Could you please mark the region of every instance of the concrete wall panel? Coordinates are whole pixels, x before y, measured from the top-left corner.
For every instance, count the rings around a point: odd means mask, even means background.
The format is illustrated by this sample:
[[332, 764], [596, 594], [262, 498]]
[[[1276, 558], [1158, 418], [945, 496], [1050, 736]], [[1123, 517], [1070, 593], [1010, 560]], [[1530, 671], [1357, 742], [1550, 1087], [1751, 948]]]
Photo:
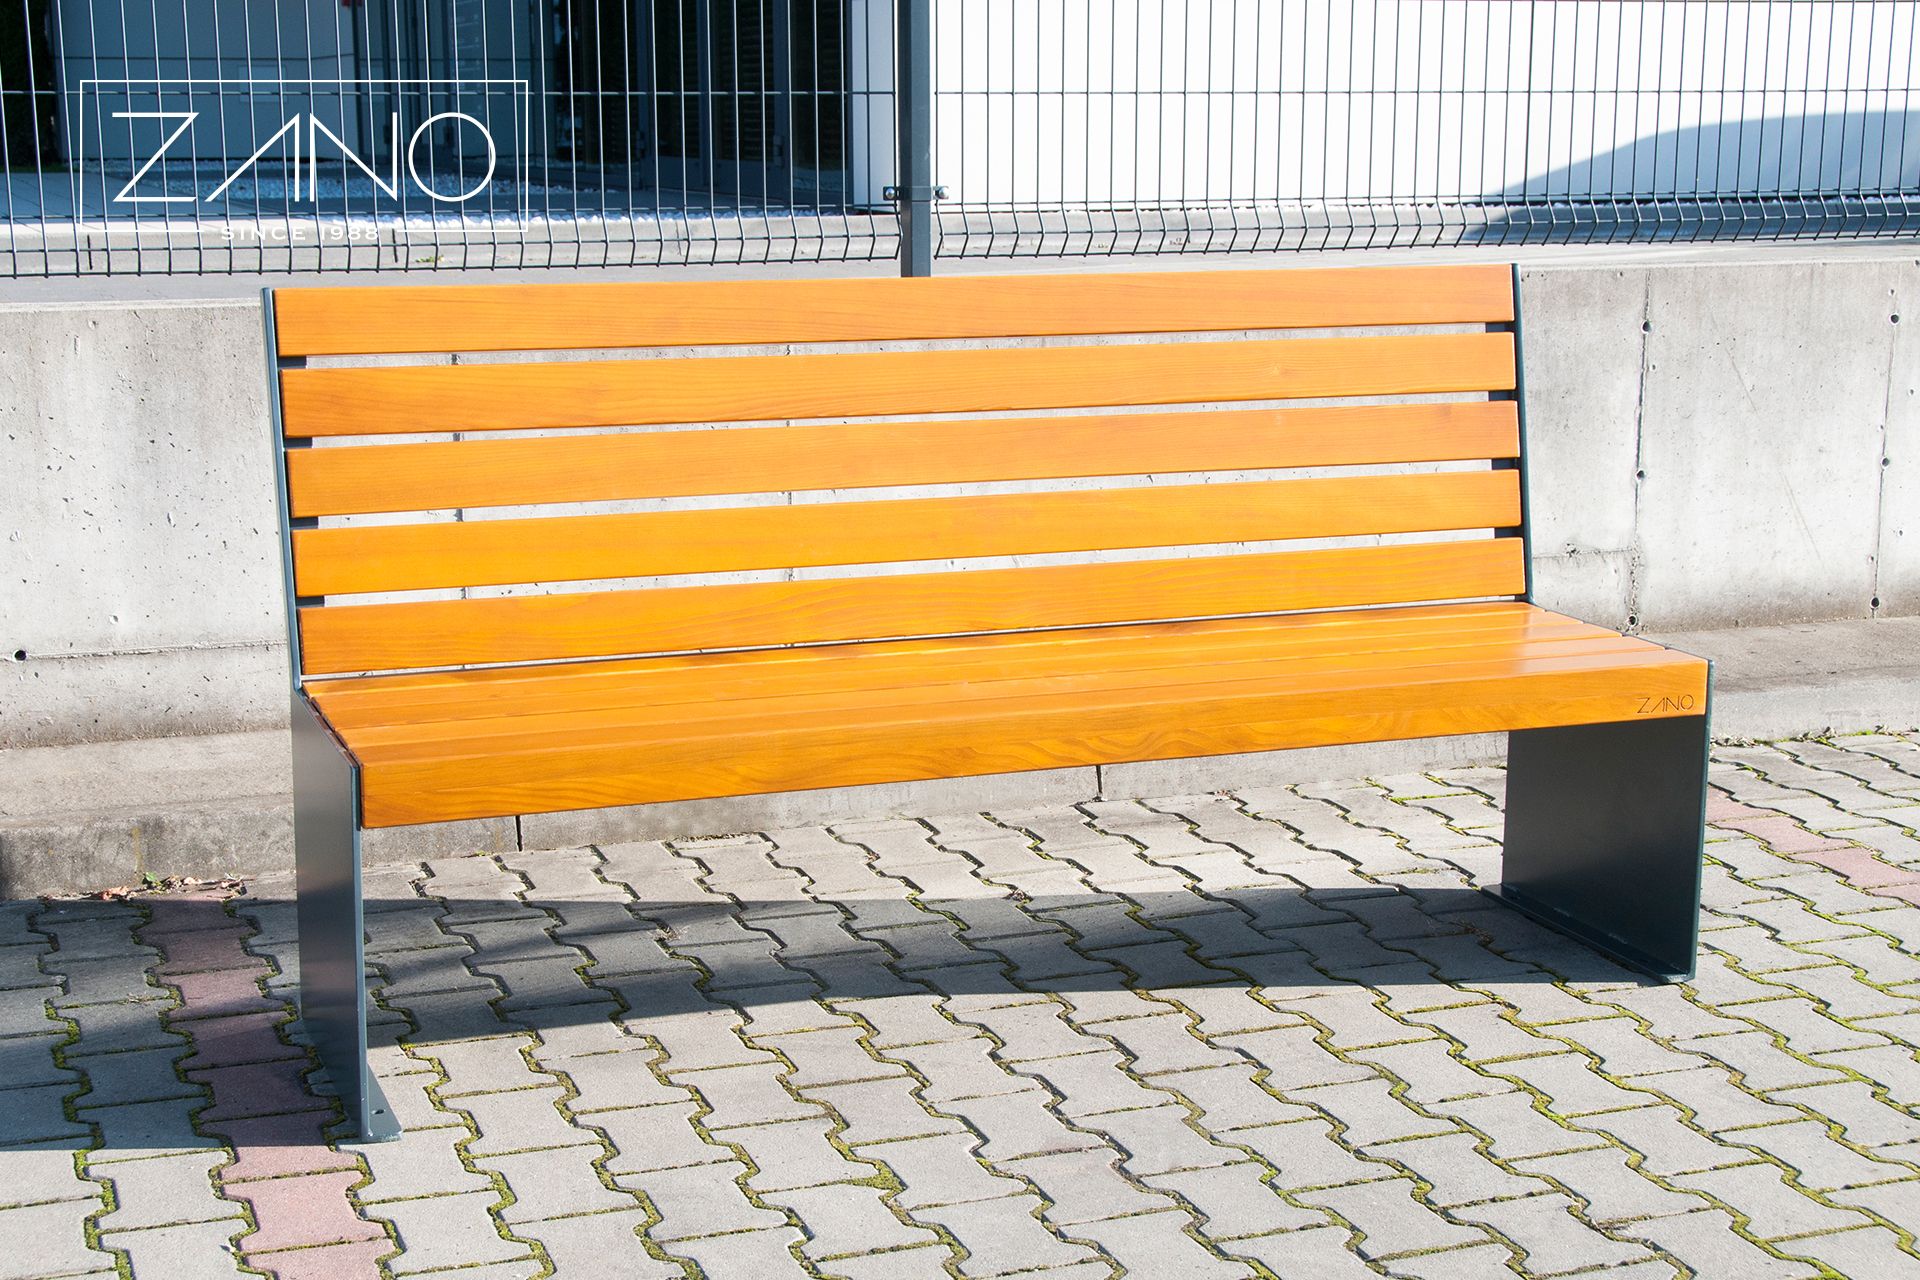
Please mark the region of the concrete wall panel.
[[[1883, 613], [1920, 614], [1920, 292], [1920, 267], [1909, 257], [1832, 253], [1804, 262], [1531, 266], [1523, 276], [1537, 593], [1541, 603], [1607, 625], [1655, 630], [1866, 616], [1877, 589]], [[0, 747], [259, 728], [284, 723], [284, 653], [257, 303], [223, 302], [0, 306]]]
[[1876, 592], [1880, 615], [1920, 615], [1920, 263], [1904, 271], [1890, 316], [1896, 315], [1887, 402], [1887, 417], [1879, 512], [1878, 553]]
[[[5, 545], [5, 592], [0, 597], [0, 653], [27, 669], [8, 672], [7, 699], [0, 707], [0, 743], [77, 739], [159, 724], [219, 730], [259, 722], [252, 709], [266, 689], [210, 696], [233, 711], [198, 719], [191, 708], [208, 703], [207, 687], [229, 677], [256, 681], [259, 665], [243, 655], [284, 640], [258, 304], [237, 302], [0, 309], [0, 545]], [[104, 660], [128, 666], [122, 677], [93, 684], [60, 677], [30, 679], [45, 664]], [[179, 664], [167, 660], [183, 650], [195, 656]]]
[[1596, 622], [1623, 628], [1634, 611], [1630, 566], [1635, 528], [1635, 479], [1639, 402], [1638, 370], [1643, 356], [1647, 276], [1645, 269], [1568, 270], [1534, 269], [1522, 271], [1522, 313], [1527, 401], [1528, 453], [1536, 596], [1541, 604]]
[[1907, 268], [1901, 263], [1861, 262], [1842, 269], [1819, 263], [1683, 266], [1655, 272], [1650, 279], [1648, 348], [1642, 408], [1639, 615], [1647, 626], [1680, 629], [1860, 617], [1870, 614], [1881, 437], [1893, 327], [1888, 321], [1893, 286]]

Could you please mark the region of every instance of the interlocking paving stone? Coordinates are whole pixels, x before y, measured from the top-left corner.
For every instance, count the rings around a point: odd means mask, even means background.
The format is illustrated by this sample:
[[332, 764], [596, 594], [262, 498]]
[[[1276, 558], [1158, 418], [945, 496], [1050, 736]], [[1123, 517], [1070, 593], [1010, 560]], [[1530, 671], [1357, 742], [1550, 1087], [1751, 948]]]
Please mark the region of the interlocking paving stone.
[[1576, 1204], [1566, 1196], [1551, 1193], [1460, 1207], [1453, 1214], [1461, 1220], [1491, 1227], [1520, 1249], [1524, 1268], [1538, 1274], [1551, 1274], [1599, 1265], [1611, 1267], [1645, 1256], [1645, 1246], [1614, 1240], [1576, 1216]]
[[958, 1265], [961, 1274], [971, 1277], [988, 1277], [1096, 1260], [1097, 1256], [1089, 1247], [1067, 1241], [1050, 1234], [1037, 1215], [1042, 1203], [1035, 1195], [1016, 1196], [917, 1209], [914, 1217], [945, 1227], [968, 1254]]
[[815, 1259], [937, 1243], [937, 1237], [926, 1228], [905, 1224], [886, 1207], [881, 1189], [870, 1186], [841, 1183], [802, 1189], [764, 1193], [765, 1202], [788, 1211], [805, 1225], [808, 1237], [802, 1248], [807, 1257]]
[[516, 1234], [543, 1247], [558, 1276], [609, 1274], [613, 1260], [618, 1259], [616, 1274], [636, 1280], [682, 1280], [684, 1269], [670, 1261], [649, 1257], [639, 1236], [651, 1218], [647, 1210], [629, 1208], [617, 1211], [582, 1214], [515, 1225]]
[[871, 1178], [879, 1174], [875, 1165], [845, 1156], [827, 1138], [833, 1124], [824, 1117], [738, 1127], [727, 1131], [723, 1140], [744, 1149], [758, 1170], [748, 1178], [749, 1189], [762, 1193], [796, 1189]]
[[1068, 1152], [1027, 1158], [1003, 1166], [1034, 1184], [1049, 1203], [1043, 1212], [1048, 1221], [1062, 1227], [1143, 1212], [1154, 1212], [1175, 1207], [1165, 1194], [1144, 1190], [1116, 1169], [1117, 1153], [1105, 1149]]
[[379, 1206], [378, 1215], [391, 1223], [403, 1250], [385, 1264], [394, 1275], [512, 1261], [530, 1254], [529, 1245], [501, 1235], [489, 1211], [498, 1198], [492, 1190], [392, 1202]]
[[537, 1086], [516, 1091], [473, 1095], [450, 1101], [447, 1105], [470, 1114], [479, 1134], [468, 1146], [469, 1155], [480, 1156], [593, 1142], [593, 1135], [574, 1126], [559, 1110], [563, 1089]]
[[458, 1144], [468, 1137], [466, 1130], [455, 1127], [405, 1131], [394, 1141], [362, 1144], [357, 1149], [372, 1178], [355, 1192], [360, 1204], [372, 1206], [388, 1201], [445, 1193], [485, 1190], [493, 1185], [485, 1176], [467, 1169], [459, 1157]]
[[102, 1215], [98, 1224], [103, 1233], [239, 1217], [244, 1210], [238, 1202], [220, 1197], [213, 1188], [212, 1171], [228, 1160], [225, 1151], [208, 1151], [118, 1162], [100, 1167], [95, 1176], [112, 1187], [116, 1208]]
[[1411, 1179], [1393, 1178], [1304, 1192], [1298, 1196], [1302, 1202], [1328, 1208], [1363, 1233], [1362, 1253], [1372, 1259], [1412, 1252], [1461, 1247], [1484, 1242], [1489, 1238], [1483, 1230], [1449, 1221], [1422, 1205], [1417, 1198], [1415, 1185]]
[[63, 1033], [67, 1027], [52, 1014], [50, 1002], [60, 997], [60, 989], [52, 985], [0, 990], [0, 1037], [7, 1037]]
[[1650, 1242], [1701, 1276], [1763, 1277], [1767, 1280], [1804, 1280], [1818, 1274], [1817, 1268], [1802, 1262], [1781, 1259], [1768, 1253], [1733, 1230], [1733, 1217], [1723, 1210], [1716, 1209], [1653, 1219], [1632, 1225], [1632, 1235]]
[[0, 1208], [0, 1238], [7, 1240], [7, 1247], [0, 1251], [0, 1280], [24, 1280], [45, 1276], [112, 1273], [114, 1261], [111, 1255], [88, 1247], [84, 1231], [85, 1219], [96, 1209], [93, 1202], [76, 1200], [24, 1207]]
[[663, 1242], [779, 1226], [786, 1221], [783, 1214], [753, 1205], [737, 1182], [747, 1169], [736, 1160], [713, 1164], [658, 1170], [640, 1174], [618, 1175], [619, 1186], [644, 1193], [659, 1212], [660, 1220], [649, 1232], [650, 1238]]
[[548, 1258], [564, 1276], [619, 1262], [622, 1274], [917, 1280], [956, 1265], [961, 1275], [1222, 1275], [1458, 1277], [1604, 1268], [1619, 1276], [1907, 1275], [1920, 1190], [1920, 906], [1909, 902], [1917, 847], [1897, 823], [1920, 816], [1920, 739], [1883, 735], [1721, 751], [1714, 773], [1701, 971], [1691, 984], [1647, 984], [1470, 890], [1496, 874], [1500, 769], [909, 820], [370, 868], [370, 949], [381, 979], [372, 1058], [407, 1136], [383, 1147], [331, 1147], [292, 1011], [295, 918], [289, 876], [266, 877], [245, 892], [0, 907], [0, 1186], [31, 1181], [52, 1235], [97, 1273], [113, 1263], [81, 1230], [109, 1180], [124, 1191], [104, 1238], [130, 1241], [136, 1279], [164, 1274], [157, 1244], [229, 1271], [241, 1203], [260, 1205], [263, 1230], [238, 1242], [256, 1268], [288, 1278], [370, 1274], [390, 1219], [407, 1245], [388, 1274], [451, 1268], [465, 1280], [534, 1275]]
[[733, 1276], [752, 1277], [756, 1280], [784, 1280], [788, 1277], [805, 1277], [808, 1273], [794, 1256], [793, 1249], [801, 1239], [801, 1231], [790, 1226], [760, 1230], [738, 1231], [729, 1234], [676, 1241], [671, 1248], [675, 1255], [693, 1259], [707, 1276]]
[[600, 1153], [591, 1148], [571, 1147], [509, 1155], [486, 1157], [475, 1160], [478, 1168], [501, 1175], [517, 1201], [501, 1211], [502, 1221], [512, 1224], [578, 1214], [633, 1208], [635, 1203], [633, 1195], [605, 1187], [592, 1161]]
[[126, 1252], [135, 1277], [152, 1277], [156, 1280], [210, 1280], [225, 1276], [241, 1278], [250, 1274], [241, 1267], [234, 1240], [246, 1227], [237, 1219], [163, 1226], [137, 1230], [104, 1232], [101, 1237], [103, 1247]]
[[1201, 1280], [1230, 1280], [1254, 1275], [1244, 1263], [1224, 1260], [1187, 1232], [1192, 1220], [1182, 1211], [1174, 1210], [1085, 1222], [1074, 1230], [1077, 1238], [1089, 1240], [1133, 1275], [1195, 1276]]
[[1633, 1152], [1612, 1145], [1512, 1162], [1516, 1171], [1554, 1179], [1586, 1203], [1586, 1217], [1594, 1223], [1616, 1224], [1693, 1211], [1707, 1206], [1700, 1194], [1673, 1190], [1633, 1166]]

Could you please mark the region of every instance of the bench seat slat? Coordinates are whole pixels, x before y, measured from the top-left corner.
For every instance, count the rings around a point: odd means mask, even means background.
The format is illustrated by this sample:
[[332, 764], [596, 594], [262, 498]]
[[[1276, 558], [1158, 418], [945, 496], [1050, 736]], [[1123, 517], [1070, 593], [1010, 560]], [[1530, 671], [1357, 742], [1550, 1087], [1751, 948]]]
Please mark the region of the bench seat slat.
[[1488, 332], [1054, 347], [1018, 347], [847, 354], [286, 369], [281, 372], [283, 426], [290, 438], [776, 420], [820, 417], [1000, 412], [1330, 397], [1512, 390], [1515, 382], [1512, 334]]
[[1516, 527], [1521, 516], [1518, 471], [1508, 469], [1230, 483], [1158, 486], [624, 514], [360, 526], [294, 532], [295, 581], [305, 596], [881, 563]]
[[703, 648], [720, 649], [1070, 626], [1516, 595], [1525, 588], [1522, 539], [1495, 539], [1035, 567], [440, 601], [304, 607], [298, 611], [307, 674], [597, 657]]
[[1511, 277], [1503, 266], [1412, 266], [1389, 272], [1363, 268], [1313, 268], [1255, 273], [1179, 272], [1068, 276], [956, 276], [916, 279], [664, 282], [297, 289], [276, 291], [279, 349], [287, 356], [562, 349], [1272, 329], [1461, 322], [1505, 323], [1513, 319]]
[[1167, 473], [1514, 458], [1520, 450], [1515, 402], [1511, 400], [834, 425], [507, 438], [291, 450], [287, 457], [292, 513], [301, 517], [688, 496]]
[[948, 715], [926, 704], [867, 711], [853, 720], [768, 717], [747, 734], [733, 721], [696, 724], [680, 731], [618, 733], [516, 751], [494, 741], [477, 753], [364, 764], [365, 820], [369, 826], [553, 810], [1303, 746], [1477, 732], [1677, 714], [1705, 700], [1706, 663], [1648, 645], [1639, 650], [1560, 659], [1526, 659], [1341, 673], [1321, 683], [1283, 678], [946, 704]]
[[1510, 601], [1307, 615], [1289, 615], [826, 646], [345, 678], [314, 682], [309, 691], [339, 728], [440, 723], [486, 717], [624, 706], [722, 702], [780, 694], [852, 691], [1095, 671], [1143, 671], [1202, 659], [1215, 662], [1453, 649], [1479, 645], [1612, 637], [1615, 632]]
[[803, 691], [768, 690], [756, 697], [655, 703], [600, 703], [590, 708], [538, 711], [436, 723], [363, 726], [348, 734], [349, 745], [362, 764], [580, 746], [657, 737], [727, 732], [746, 739], [787, 726], [834, 724], [849, 726], [907, 715], [936, 719], [965, 713], [968, 707], [1010, 700], [1158, 698], [1164, 689], [1204, 690], [1223, 683], [1266, 689], [1364, 687], [1387, 672], [1402, 680], [1418, 680], [1457, 668], [1496, 674], [1558, 669], [1561, 663], [1618, 656], [1627, 664], [1662, 652], [1649, 642], [1618, 634], [1509, 643], [1483, 643], [1420, 650], [1222, 658], [1198, 651], [1182, 662], [1153, 667], [1027, 673], [1022, 676], [895, 685], [853, 690]]

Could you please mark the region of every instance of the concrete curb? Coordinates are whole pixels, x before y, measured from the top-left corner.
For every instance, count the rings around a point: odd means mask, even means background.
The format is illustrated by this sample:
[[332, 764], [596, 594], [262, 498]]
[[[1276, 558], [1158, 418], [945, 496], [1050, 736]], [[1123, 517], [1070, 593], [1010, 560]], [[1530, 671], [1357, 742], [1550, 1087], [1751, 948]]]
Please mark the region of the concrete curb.
[[[292, 868], [289, 735], [272, 731], [0, 751], [0, 774], [10, 785], [0, 804], [0, 900], [137, 882], [142, 875], [250, 876]], [[1413, 772], [1503, 759], [1505, 744], [1498, 734], [1464, 737], [700, 801], [369, 831], [364, 847], [369, 863], [413, 860], [455, 853], [535, 849], [780, 829], [858, 819], [981, 811], [1090, 800], [1192, 794], [1240, 787]], [[1661, 642], [1716, 660], [1715, 737], [1722, 740], [1773, 739], [1920, 727], [1920, 617], [1665, 635]]]

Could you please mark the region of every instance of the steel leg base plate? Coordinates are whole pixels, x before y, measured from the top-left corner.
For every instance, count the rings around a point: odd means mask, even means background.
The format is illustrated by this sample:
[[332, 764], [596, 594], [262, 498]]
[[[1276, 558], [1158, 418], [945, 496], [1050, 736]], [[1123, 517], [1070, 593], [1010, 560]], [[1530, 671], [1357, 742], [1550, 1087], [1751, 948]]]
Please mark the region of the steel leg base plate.
[[1665, 981], [1681, 981], [1695, 976], [1691, 966], [1683, 970], [1673, 969], [1669, 963], [1639, 950], [1610, 935], [1531, 897], [1525, 892], [1506, 885], [1498, 885], [1483, 890], [1489, 896], [1540, 924], [1574, 938], [1627, 967]]
[[363, 1112], [360, 1122], [361, 1140], [365, 1142], [381, 1142], [395, 1140], [401, 1136], [401, 1128], [378, 1080], [370, 1068], [363, 1068], [362, 1094]]

